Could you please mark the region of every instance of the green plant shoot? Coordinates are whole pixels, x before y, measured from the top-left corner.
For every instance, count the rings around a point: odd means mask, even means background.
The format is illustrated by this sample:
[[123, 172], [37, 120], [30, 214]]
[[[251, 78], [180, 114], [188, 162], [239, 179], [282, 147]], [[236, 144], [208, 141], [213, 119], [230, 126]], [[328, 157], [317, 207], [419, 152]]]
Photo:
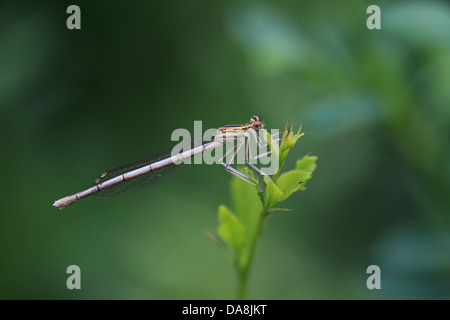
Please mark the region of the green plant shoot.
[[[294, 169], [280, 174], [289, 152], [303, 134], [299, 131], [295, 134], [288, 125], [283, 132], [281, 146], [273, 141], [269, 133], [265, 132], [265, 140], [269, 143], [271, 151], [279, 158], [279, 169], [272, 177], [264, 176], [265, 192], [261, 191], [238, 178], [233, 178], [231, 182], [232, 211], [224, 205], [218, 207], [218, 220], [217, 235], [213, 237], [233, 266], [237, 281], [237, 298], [245, 300], [249, 274], [258, 241], [266, 219], [272, 212], [290, 211], [290, 209], [275, 207], [281, 202], [287, 199], [296, 192], [304, 189], [306, 184], [311, 178], [316, 166], [317, 156], [306, 156], [296, 162]], [[245, 166], [244, 170], [254, 183], [264, 189], [251, 170]]]

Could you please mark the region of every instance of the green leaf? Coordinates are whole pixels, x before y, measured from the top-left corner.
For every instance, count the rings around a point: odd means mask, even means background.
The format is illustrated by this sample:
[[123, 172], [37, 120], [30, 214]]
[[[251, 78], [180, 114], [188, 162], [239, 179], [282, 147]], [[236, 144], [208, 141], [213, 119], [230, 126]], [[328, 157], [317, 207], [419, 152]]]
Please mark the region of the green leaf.
[[294, 134], [292, 130], [290, 128], [286, 128], [283, 134], [283, 140], [281, 146], [282, 149], [289, 150], [294, 146], [299, 138], [305, 134], [299, 132], [296, 134]]
[[283, 200], [287, 199], [291, 194], [303, 188], [304, 184], [311, 178], [311, 173], [301, 170], [292, 170], [281, 175], [277, 181], [277, 185], [283, 193]]
[[242, 249], [247, 241], [245, 234], [245, 230], [238, 218], [225, 206], [219, 206], [218, 215], [219, 224], [217, 230], [218, 233], [223, 240], [231, 249], [234, 253], [236, 259], [240, 256]]
[[258, 186], [260, 186], [260, 182], [258, 178], [255, 174], [253, 170], [252, 170], [246, 166], [244, 166], [245, 175], [250, 179], [250, 181], [254, 183]]
[[246, 231], [248, 238], [252, 238], [256, 228], [258, 219], [261, 213], [262, 209], [262, 205], [260, 197], [258, 195], [258, 190], [253, 186], [246, 182], [241, 179], [234, 177], [231, 182], [231, 195], [233, 207], [236, 216], [242, 224]]
[[295, 168], [296, 170], [300, 170], [305, 171], [311, 173], [315, 170], [316, 166], [317, 156], [304, 156], [301, 160], [297, 160]]
[[278, 203], [283, 200], [283, 193], [275, 183], [267, 176], [265, 176], [264, 179], [266, 183], [266, 191], [265, 206], [266, 208], [270, 208], [277, 204]]
[[278, 158], [279, 156], [279, 146], [277, 142], [278, 141], [273, 140], [271, 135], [270, 134], [267, 130], [264, 130], [263, 133], [263, 137], [264, 139], [268, 144], [273, 155]]
[[291, 128], [287, 125], [284, 130], [281, 144], [279, 148], [279, 170], [273, 177], [273, 181], [277, 182], [282, 167], [283, 167], [284, 163], [291, 148], [295, 145], [299, 138], [303, 136], [305, 134], [301, 133], [300, 132], [300, 128], [298, 132], [299, 133], [294, 134]]

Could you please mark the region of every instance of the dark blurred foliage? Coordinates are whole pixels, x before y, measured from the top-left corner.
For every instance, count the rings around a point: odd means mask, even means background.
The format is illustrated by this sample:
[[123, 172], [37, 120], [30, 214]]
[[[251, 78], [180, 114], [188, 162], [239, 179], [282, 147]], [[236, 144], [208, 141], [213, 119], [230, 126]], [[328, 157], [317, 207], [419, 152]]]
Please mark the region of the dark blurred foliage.
[[[172, 176], [135, 194], [103, 200], [89, 197], [58, 213], [51, 205], [55, 199], [87, 188], [102, 171], [171, 148], [170, 133], [177, 128], [193, 129], [193, 120], [203, 120], [204, 129], [247, 121], [253, 114], [262, 114], [267, 128], [282, 128], [287, 121], [297, 127], [301, 125], [305, 135], [292, 151], [286, 169], [304, 154], [318, 155], [318, 167], [306, 191], [292, 197], [285, 205], [294, 211], [275, 215], [266, 224], [257, 252], [249, 292], [250, 299], [351, 299], [450, 298], [450, 7], [446, 1], [378, 1], [382, 17], [382, 30], [368, 30], [366, 9], [373, 1], [196, 1], [4, 1], [0, 3], [0, 104], [1, 138], [0, 299], [221, 299], [234, 297], [233, 273], [222, 254], [203, 233], [216, 228], [218, 204], [229, 204], [229, 175], [219, 166], [186, 166]], [[79, 264], [82, 274], [82, 289], [76, 292], [66, 289], [66, 267]], [[80, 5], [82, 30], [66, 29], [66, 7], [71, 4]], [[381, 267], [381, 290], [366, 289], [366, 268], [373, 263]]]

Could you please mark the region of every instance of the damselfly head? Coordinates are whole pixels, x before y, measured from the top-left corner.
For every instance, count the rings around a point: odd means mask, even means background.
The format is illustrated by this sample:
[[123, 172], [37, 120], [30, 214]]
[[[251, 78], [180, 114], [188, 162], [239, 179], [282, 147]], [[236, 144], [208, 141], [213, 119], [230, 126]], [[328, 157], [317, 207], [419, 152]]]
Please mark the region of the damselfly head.
[[250, 118], [250, 123], [255, 130], [256, 130], [260, 129], [264, 127], [264, 125], [261, 121], [260, 117], [256, 116], [254, 116]]

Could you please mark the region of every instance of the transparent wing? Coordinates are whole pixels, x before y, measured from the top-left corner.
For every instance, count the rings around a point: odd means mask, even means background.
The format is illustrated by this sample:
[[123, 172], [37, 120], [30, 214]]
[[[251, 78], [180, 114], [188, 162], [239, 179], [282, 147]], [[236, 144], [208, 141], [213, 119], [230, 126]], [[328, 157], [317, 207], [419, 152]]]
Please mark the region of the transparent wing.
[[[174, 172], [178, 168], [182, 166], [182, 164], [172, 164], [150, 172], [132, 179], [124, 181], [116, 185], [97, 193], [97, 197], [110, 197], [110, 196], [127, 194], [140, 189], [143, 187], [158, 181]], [[136, 169], [146, 166], [150, 164], [171, 157], [171, 150], [163, 153], [121, 166], [115, 168], [102, 173], [99, 177], [95, 179], [94, 184], [95, 185], [99, 184], [115, 177]], [[193, 147], [206, 143], [211, 142], [213, 138], [204, 139], [198, 138], [182, 147], [185, 151]]]
[[[147, 185], [156, 182], [174, 172], [177, 168], [182, 166], [182, 164], [173, 164], [154, 171], [151, 171], [145, 174], [129, 180], [124, 181], [114, 186], [97, 193], [97, 197], [106, 197], [126, 194], [138, 190]], [[105, 172], [94, 181], [94, 185], [99, 184], [120, 175], [166, 158], [170, 157], [171, 153], [170, 152], [166, 152], [128, 164], [115, 168]]]

